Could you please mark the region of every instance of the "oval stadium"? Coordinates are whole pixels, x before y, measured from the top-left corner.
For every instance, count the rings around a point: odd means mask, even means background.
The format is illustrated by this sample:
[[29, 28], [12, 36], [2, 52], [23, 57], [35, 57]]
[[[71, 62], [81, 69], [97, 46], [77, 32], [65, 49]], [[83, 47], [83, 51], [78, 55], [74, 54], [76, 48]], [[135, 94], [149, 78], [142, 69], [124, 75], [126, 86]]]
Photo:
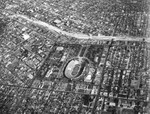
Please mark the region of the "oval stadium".
[[64, 69], [64, 73], [63, 71], [64, 76], [70, 79], [78, 79], [88, 74], [89, 70], [89, 65], [90, 63], [88, 59], [80, 57], [76, 58], [74, 58], [68, 61]]

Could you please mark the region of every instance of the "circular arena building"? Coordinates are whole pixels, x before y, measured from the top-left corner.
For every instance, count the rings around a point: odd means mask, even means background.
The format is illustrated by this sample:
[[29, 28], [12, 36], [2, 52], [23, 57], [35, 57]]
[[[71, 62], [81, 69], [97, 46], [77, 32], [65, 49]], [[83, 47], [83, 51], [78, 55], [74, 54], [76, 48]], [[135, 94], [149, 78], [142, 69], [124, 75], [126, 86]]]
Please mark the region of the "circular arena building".
[[76, 58], [70, 59], [65, 66], [63, 73], [65, 77], [69, 78], [70, 79], [80, 79], [80, 78], [85, 76], [89, 73], [89, 69], [90, 61], [86, 58], [82, 57], [78, 57]]

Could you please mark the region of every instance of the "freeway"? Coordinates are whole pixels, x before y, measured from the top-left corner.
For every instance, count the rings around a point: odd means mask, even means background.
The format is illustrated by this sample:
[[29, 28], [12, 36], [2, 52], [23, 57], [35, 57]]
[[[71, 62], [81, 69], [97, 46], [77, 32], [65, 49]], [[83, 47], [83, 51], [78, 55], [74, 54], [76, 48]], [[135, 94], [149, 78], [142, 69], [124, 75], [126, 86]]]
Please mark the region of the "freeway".
[[127, 41], [125, 40], [132, 41], [140, 41], [144, 39], [146, 40], [144, 41], [150, 42], [150, 38], [139, 38], [141, 37], [137, 38], [139, 37], [134, 38], [136, 37], [122, 36], [124, 37], [120, 36], [119, 37], [109, 36], [102, 36], [104, 35], [96, 36], [88, 35], [80, 33], [72, 33], [64, 31], [60, 29], [55, 26], [49, 24], [45, 22], [38, 20], [34, 18], [29, 18], [28, 16], [19, 14], [14, 14], [8, 17], [15, 18], [22, 18], [26, 20], [31, 23], [38, 25], [36, 26], [41, 26], [47, 28], [48, 30], [57, 32], [57, 33], [71, 37], [73, 37], [79, 39], [83, 39], [87, 40], [85, 39], [89, 40], [87, 39], [106, 40], [112, 40], [110, 39], [119, 40], [123, 40]]

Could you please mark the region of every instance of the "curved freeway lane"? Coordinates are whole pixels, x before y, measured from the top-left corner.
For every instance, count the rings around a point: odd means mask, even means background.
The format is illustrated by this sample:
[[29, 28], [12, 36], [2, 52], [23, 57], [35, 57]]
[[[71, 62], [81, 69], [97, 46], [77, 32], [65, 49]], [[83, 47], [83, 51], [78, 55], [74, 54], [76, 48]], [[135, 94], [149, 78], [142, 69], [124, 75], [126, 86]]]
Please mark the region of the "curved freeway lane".
[[[63, 35], [70, 36], [68, 37], [73, 37], [79, 39], [86, 39], [84, 40], [88, 39], [92, 39], [103, 40], [112, 40], [110, 39], [119, 40], [129, 40], [136, 41], [140, 41], [144, 38], [127, 37], [117, 36], [119, 37], [107, 36], [90, 36], [85, 34], [79, 33], [71, 33], [64, 31], [60, 29], [45, 22], [35, 19], [31, 18], [33, 19], [31, 19], [28, 17], [24, 15], [18, 14], [13, 15], [9, 16], [12, 18], [22, 18], [28, 21], [29, 22], [30, 22], [39, 26], [42, 26], [46, 28], [51, 31], [54, 31]], [[150, 42], [149, 38], [145, 38], [146, 41], [149, 42]]]

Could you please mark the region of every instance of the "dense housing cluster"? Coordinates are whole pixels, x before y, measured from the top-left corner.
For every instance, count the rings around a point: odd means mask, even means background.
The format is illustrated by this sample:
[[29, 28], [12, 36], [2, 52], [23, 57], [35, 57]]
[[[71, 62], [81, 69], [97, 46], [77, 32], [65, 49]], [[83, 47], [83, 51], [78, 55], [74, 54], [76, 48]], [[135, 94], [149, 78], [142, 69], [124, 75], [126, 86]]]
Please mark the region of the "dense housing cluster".
[[92, 1], [88, 0], [80, 0], [76, 1], [72, 0], [52, 0], [48, 1], [44, 0], [39, 1], [29, 0], [23, 2], [22, 0], [11, 0], [13, 1], [7, 3], [8, 0], [6, 1], [7, 5], [6, 7], [5, 5], [5, 9], [14, 13], [23, 14], [28, 16], [32, 18], [35, 18], [54, 25], [62, 29], [63, 30], [71, 32], [80, 32], [84, 33], [88, 35], [90, 34], [94, 35], [117, 36], [125, 36], [142, 37], [146, 36], [146, 32], [148, 21], [148, 14], [147, 16], [148, 8], [147, 1], [145, 0], [96, 0]]
[[[122, 41], [114, 42], [102, 41], [96, 44], [85, 43], [77, 44], [59, 43], [52, 45], [47, 56], [44, 61], [37, 69], [34, 79], [28, 86], [22, 85], [19, 86], [6, 84], [1, 86], [1, 90], [2, 94], [1, 99], [3, 101], [1, 105], [4, 111], [18, 113], [27, 113], [31, 112], [44, 113], [70, 114], [75, 113], [91, 113], [94, 105], [97, 107], [94, 111], [94, 113], [100, 113], [101, 110], [105, 111], [108, 103], [114, 103], [117, 107], [124, 104], [132, 106], [138, 102], [140, 102], [142, 107], [146, 107], [148, 96], [148, 76], [145, 72], [147, 65], [147, 49], [145, 41], [137, 42], [128, 41], [126, 42]], [[69, 75], [64, 73], [67, 68], [68, 63], [71, 62], [72, 59], [81, 61], [72, 64], [72, 71], [79, 75]], [[80, 60], [80, 58], [85, 58], [89, 61], [86, 66], [84, 65], [85, 59]], [[79, 68], [75, 70], [75, 66], [78, 64]], [[100, 100], [95, 101], [96, 97]], [[12, 107], [9, 110], [8, 107]], [[3, 96], [4, 92], [6, 94]], [[98, 91], [100, 92], [98, 95]]]
[[[150, 84], [149, 75], [149, 44], [145, 41], [148, 29], [149, 4], [148, 0], [1, 0], [0, 3], [0, 82], [0, 114], [106, 114], [119, 114], [119, 111], [129, 114], [146, 113], [148, 104], [150, 99], [149, 84]], [[119, 39], [121, 36], [132, 37], [134, 41], [124, 40], [125, 41], [109, 39], [109, 36], [115, 36]], [[96, 39], [92, 39], [92, 36], [108, 36], [108, 40]], [[91, 39], [83, 39], [77, 38], [79, 34], [85, 36], [91, 36]], [[70, 33], [76, 35], [76, 37], [69, 36]], [[140, 40], [136, 41], [137, 36], [141, 38]]]

